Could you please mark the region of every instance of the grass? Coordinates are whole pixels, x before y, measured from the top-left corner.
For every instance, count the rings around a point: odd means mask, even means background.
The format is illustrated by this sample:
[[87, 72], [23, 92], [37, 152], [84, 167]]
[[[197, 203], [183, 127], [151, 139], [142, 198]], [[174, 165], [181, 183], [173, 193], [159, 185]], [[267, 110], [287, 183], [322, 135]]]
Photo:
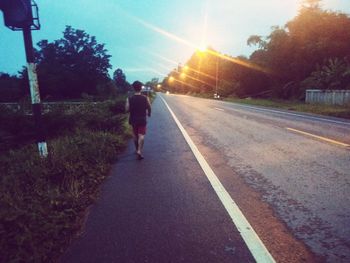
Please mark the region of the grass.
[[[0, 184], [0, 262], [56, 262], [65, 249], [80, 230], [88, 207], [95, 199], [98, 193], [99, 186], [109, 173], [111, 165], [116, 161], [118, 153], [124, 148], [129, 132], [126, 115], [122, 114], [124, 106], [124, 98], [114, 101], [108, 101], [98, 104], [85, 104], [75, 108], [57, 107], [43, 117], [48, 130], [48, 144], [49, 156], [45, 159], [39, 158], [36, 146], [33, 142], [32, 134], [28, 129], [32, 128], [32, 121], [29, 116], [24, 116], [19, 113], [12, 113], [5, 110], [0, 111], [0, 121], [7, 124], [1, 127], [1, 132], [8, 135], [6, 141], [1, 141], [3, 147], [0, 153], [0, 165], [1, 169]], [[15, 142], [24, 134], [29, 134], [19, 145]]]
[[317, 104], [308, 104], [298, 101], [275, 100], [271, 99], [250, 99], [226, 98], [225, 101], [229, 101], [231, 102], [252, 105], [267, 107], [278, 108], [282, 109], [287, 110], [317, 114], [335, 117], [344, 118], [350, 119], [350, 105], [340, 106], [329, 105]]
[[[316, 114], [335, 117], [342, 118], [350, 119], [350, 104], [342, 106], [329, 105], [319, 104], [307, 104], [303, 102], [294, 100], [289, 100], [267, 99], [261, 99], [251, 98], [241, 99], [233, 97], [224, 98], [224, 101], [258, 106], [274, 108], [278, 108], [286, 110]], [[187, 93], [187, 95], [191, 96], [204, 98], [213, 99], [213, 94], [203, 93]]]
[[[44, 107], [43, 121], [47, 135], [48, 140], [54, 139], [60, 136], [74, 133], [76, 129], [88, 129], [96, 131], [99, 130], [117, 133], [121, 132], [124, 127], [120, 125], [124, 111], [125, 97], [120, 97], [114, 100], [95, 103], [88, 103], [72, 105], [64, 104], [51, 105]], [[29, 143], [35, 143], [35, 132], [33, 116], [28, 115], [26, 111], [22, 110], [16, 112], [0, 106], [0, 119], [1, 123], [0, 134], [0, 155], [11, 149], [17, 149]]]

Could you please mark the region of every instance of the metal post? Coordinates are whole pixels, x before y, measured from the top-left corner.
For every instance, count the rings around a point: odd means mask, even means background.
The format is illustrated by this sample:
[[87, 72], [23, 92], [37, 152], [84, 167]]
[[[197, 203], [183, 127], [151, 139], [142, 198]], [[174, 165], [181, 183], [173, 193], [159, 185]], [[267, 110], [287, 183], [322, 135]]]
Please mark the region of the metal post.
[[215, 89], [216, 87], [215, 93], [217, 97], [218, 95], [218, 71], [219, 57], [217, 57], [216, 64], [216, 82]]
[[34, 53], [33, 48], [31, 31], [30, 27], [25, 27], [27, 28], [23, 28], [23, 33], [25, 48], [28, 75], [30, 90], [32, 106], [33, 113], [35, 124], [37, 138], [36, 139], [38, 146], [39, 153], [41, 157], [47, 157], [48, 154], [46, 141], [45, 138], [45, 134], [41, 116], [41, 104], [39, 88], [38, 83], [36, 70], [36, 66], [34, 62]]

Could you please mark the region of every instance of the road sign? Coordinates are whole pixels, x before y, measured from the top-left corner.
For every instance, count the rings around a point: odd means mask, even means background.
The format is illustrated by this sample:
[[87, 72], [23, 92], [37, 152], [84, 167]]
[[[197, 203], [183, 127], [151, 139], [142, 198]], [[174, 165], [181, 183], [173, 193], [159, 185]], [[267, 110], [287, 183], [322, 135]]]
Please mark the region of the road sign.
[[35, 2], [31, 0], [0, 0], [0, 8], [3, 12], [4, 16], [4, 20], [5, 26], [13, 30], [21, 30], [24, 28], [31, 28], [31, 30], [36, 30], [40, 29], [40, 24], [38, 16], [38, 10], [37, 6]]

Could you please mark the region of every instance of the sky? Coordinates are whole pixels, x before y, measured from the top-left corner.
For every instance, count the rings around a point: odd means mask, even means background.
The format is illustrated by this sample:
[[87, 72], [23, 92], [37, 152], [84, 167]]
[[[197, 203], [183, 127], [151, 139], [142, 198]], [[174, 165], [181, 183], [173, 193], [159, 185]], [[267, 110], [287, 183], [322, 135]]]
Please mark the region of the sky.
[[[126, 75], [127, 81], [131, 82], [138, 80], [145, 82], [155, 77], [161, 80], [180, 63], [184, 65], [198, 47], [210, 46], [221, 53], [233, 56], [243, 55], [249, 56], [255, 48], [247, 46], [246, 42], [250, 35], [256, 35], [267, 36], [271, 31], [271, 26], [283, 26], [297, 15], [302, 0], [178, 0], [174, 1], [164, 0], [60, 0], [36, 0], [39, 10], [41, 30], [32, 32], [34, 44], [44, 39], [51, 41], [61, 38], [66, 25], [69, 25], [76, 29], [84, 29], [89, 35], [96, 36], [98, 43], [103, 43], [111, 56], [111, 76], [116, 68], [121, 68]], [[25, 65], [25, 57], [23, 40], [21, 31], [12, 31], [0, 24], [0, 72], [15, 74]], [[322, 0], [322, 7], [329, 10], [338, 11], [350, 14], [350, 0]]]

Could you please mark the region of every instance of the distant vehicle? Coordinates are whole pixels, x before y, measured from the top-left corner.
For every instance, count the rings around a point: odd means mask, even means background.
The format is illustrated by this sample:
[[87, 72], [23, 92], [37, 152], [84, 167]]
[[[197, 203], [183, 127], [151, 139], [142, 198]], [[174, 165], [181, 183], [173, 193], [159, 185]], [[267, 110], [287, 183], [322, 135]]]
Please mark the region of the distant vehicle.
[[166, 91], [166, 94], [169, 95], [171, 93], [168, 91]]
[[153, 93], [153, 89], [150, 87], [143, 86], [141, 92], [141, 94], [143, 94], [147, 96], [149, 96], [152, 91]]
[[213, 95], [214, 99], [221, 99], [220, 95], [216, 93], [214, 93], [214, 97]]

